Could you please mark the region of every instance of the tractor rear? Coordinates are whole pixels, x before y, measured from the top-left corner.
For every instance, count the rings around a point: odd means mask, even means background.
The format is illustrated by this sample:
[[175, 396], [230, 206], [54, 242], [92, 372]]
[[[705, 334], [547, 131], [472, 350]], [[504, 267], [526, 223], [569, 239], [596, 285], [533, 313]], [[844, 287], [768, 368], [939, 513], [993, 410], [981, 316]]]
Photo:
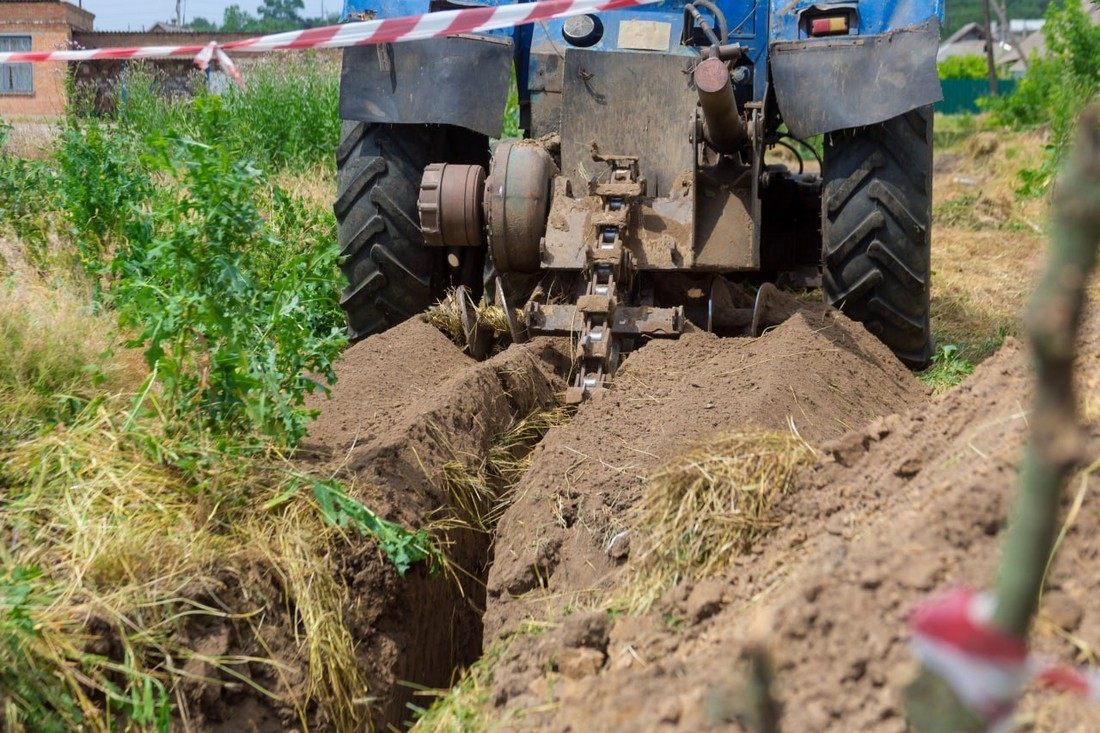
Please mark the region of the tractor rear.
[[[929, 323], [932, 104], [941, 97], [935, 63], [942, 3], [900, 0], [825, 3], [802, 0], [667, 0], [633, 8], [536, 23], [511, 30], [347, 50], [343, 62], [338, 196], [335, 206], [348, 285], [342, 296], [352, 338], [367, 336], [424, 310], [450, 286], [479, 298], [488, 272], [496, 275], [496, 298], [524, 307], [514, 333], [575, 334], [579, 369], [568, 397], [575, 402], [604, 388], [624, 354], [650, 337], [676, 337], [690, 323], [719, 332], [756, 332], [767, 316], [768, 285], [761, 285], [756, 303], [739, 303], [730, 281], [820, 283], [825, 299], [868, 327], [912, 369], [927, 366], [933, 349]], [[347, 0], [346, 18], [396, 16], [466, 7], [443, 0]], [[523, 139], [498, 141], [514, 69]], [[796, 152], [789, 166], [776, 160], [779, 148]]]

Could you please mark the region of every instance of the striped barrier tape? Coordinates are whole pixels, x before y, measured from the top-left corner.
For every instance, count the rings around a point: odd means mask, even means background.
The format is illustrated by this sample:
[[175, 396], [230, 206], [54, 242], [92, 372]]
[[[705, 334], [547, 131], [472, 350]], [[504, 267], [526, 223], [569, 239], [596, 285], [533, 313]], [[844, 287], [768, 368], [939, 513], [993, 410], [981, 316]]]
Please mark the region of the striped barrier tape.
[[1100, 703], [1100, 675], [1095, 669], [1070, 667], [1049, 662], [1029, 653], [1026, 643], [994, 628], [991, 623], [995, 601], [990, 594], [977, 592], [965, 587], [956, 587], [939, 596], [923, 602], [910, 616], [911, 646], [921, 664], [947, 682], [962, 702], [987, 722], [989, 731], [999, 733], [1010, 730], [1011, 714], [1016, 700], [1026, 683], [1035, 681]]
[[658, 0], [541, 0], [533, 2], [487, 7], [478, 7], [351, 23], [268, 35], [219, 44], [213, 41], [205, 46], [158, 46], [36, 52], [0, 52], [0, 63], [79, 61], [103, 59], [144, 59], [194, 56], [197, 65], [204, 69], [213, 56], [229, 67], [227, 51], [255, 53], [273, 51], [335, 48], [409, 41], [508, 28], [553, 19], [644, 5]]

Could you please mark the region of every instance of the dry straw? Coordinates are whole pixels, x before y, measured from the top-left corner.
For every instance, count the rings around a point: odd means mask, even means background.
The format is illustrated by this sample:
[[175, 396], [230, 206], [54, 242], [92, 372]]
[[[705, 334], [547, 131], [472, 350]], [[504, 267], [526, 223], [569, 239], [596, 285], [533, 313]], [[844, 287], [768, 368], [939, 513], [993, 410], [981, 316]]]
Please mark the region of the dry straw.
[[793, 430], [784, 432], [747, 428], [719, 434], [700, 443], [653, 474], [647, 483], [642, 501], [638, 504], [632, 524], [644, 540], [625, 604], [633, 610], [644, 611], [668, 588], [684, 579], [698, 580], [721, 572], [735, 557], [751, 550], [757, 541], [781, 523], [774, 509], [778, 500], [793, 489], [796, 470], [814, 457], [814, 449]]
[[[277, 698], [296, 708], [303, 723], [310, 709], [342, 730], [365, 724], [367, 689], [344, 613], [351, 605], [348, 588], [331, 564], [335, 550], [349, 539], [323, 521], [320, 510], [298, 483], [291, 464], [274, 454], [258, 460], [218, 455], [216, 446], [181, 446], [165, 435], [136, 432], [126, 412], [105, 407], [0, 452], [11, 486], [0, 520], [14, 540], [0, 556], [0, 574], [14, 567], [41, 567], [45, 574], [35, 583], [52, 601], [34, 611], [40, 629], [26, 662], [48, 672], [68, 689], [90, 730], [111, 728], [100, 699], [120, 694], [111, 679], [152, 686], [175, 698], [180, 715], [187, 716], [179, 682], [193, 676], [190, 659], [214, 671], [202, 681], [215, 686], [250, 686], [260, 695]], [[234, 626], [245, 640], [250, 629], [258, 647], [248, 658], [232, 651], [210, 657], [198, 653], [182, 630], [199, 617]], [[263, 646], [274, 607], [284, 603], [295, 644], [275, 657]], [[210, 463], [198, 483], [178, 469], [149, 458], [151, 452], [169, 459], [180, 450], [200, 452]], [[117, 641], [126, 651], [123, 659], [93, 658], [81, 651], [94, 636]], [[281, 682], [276, 689], [263, 689], [239, 668], [268, 667]], [[253, 573], [273, 579], [274, 597], [249, 590]], [[308, 664], [305, 685], [288, 683], [287, 665]], [[103, 631], [89, 632], [93, 619]]]
[[[572, 417], [573, 408], [560, 407], [536, 408], [525, 417], [515, 422], [504, 432], [494, 437], [486, 454], [478, 458], [456, 455], [442, 465], [435, 476], [435, 480], [449, 498], [453, 513], [446, 522], [448, 526], [463, 526], [485, 532], [491, 532], [512, 500], [513, 489], [529, 466], [531, 450], [551, 428], [566, 425]], [[437, 437], [446, 445], [445, 431], [436, 430]]]
[[[456, 290], [451, 290], [442, 300], [430, 307], [425, 316], [427, 322], [447, 335], [457, 345], [465, 347], [467, 342], [461, 316], [461, 309]], [[502, 307], [482, 301], [473, 307], [473, 323], [488, 328], [491, 333], [494, 343], [505, 343], [510, 340], [510, 329], [506, 313]], [[516, 311], [515, 317], [521, 321], [521, 314]]]

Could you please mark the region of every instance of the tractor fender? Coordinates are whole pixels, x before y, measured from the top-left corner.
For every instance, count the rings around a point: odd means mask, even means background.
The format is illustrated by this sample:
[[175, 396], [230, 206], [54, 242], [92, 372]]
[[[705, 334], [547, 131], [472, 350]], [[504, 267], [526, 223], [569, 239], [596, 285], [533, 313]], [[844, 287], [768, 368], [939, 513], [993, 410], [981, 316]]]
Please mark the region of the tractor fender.
[[878, 34], [774, 42], [770, 49], [771, 73], [779, 111], [791, 134], [800, 138], [879, 123], [943, 99], [936, 64], [939, 36], [939, 18], [933, 17], [922, 23]]
[[511, 38], [497, 36], [464, 35], [418, 41], [347, 48], [343, 57], [340, 92], [340, 117], [345, 120], [384, 123], [457, 125], [491, 137], [500, 138], [511, 77], [513, 46]]

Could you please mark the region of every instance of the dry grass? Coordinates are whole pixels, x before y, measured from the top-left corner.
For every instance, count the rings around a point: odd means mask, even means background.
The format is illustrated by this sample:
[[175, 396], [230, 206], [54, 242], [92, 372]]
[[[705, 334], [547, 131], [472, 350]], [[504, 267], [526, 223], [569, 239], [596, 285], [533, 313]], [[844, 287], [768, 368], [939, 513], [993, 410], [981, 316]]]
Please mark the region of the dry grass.
[[[6, 466], [6, 501], [0, 507], [0, 523], [10, 538], [0, 575], [13, 577], [21, 567], [42, 569], [36, 587], [49, 590], [50, 602], [35, 610], [35, 624], [44, 631], [35, 641], [34, 663], [80, 694], [75, 698], [90, 729], [111, 729], [110, 718], [100, 699], [114, 700], [114, 714], [131, 714], [130, 699], [144, 687], [166, 696], [179, 694], [179, 683], [195, 677], [191, 661], [212, 670], [202, 681], [215, 686], [251, 685], [258, 694], [281, 698], [304, 718], [314, 703], [338, 729], [350, 730], [364, 723], [366, 684], [355, 659], [355, 645], [343, 618], [350, 596], [330, 557], [343, 536], [325, 523], [312, 499], [296, 493], [296, 478], [277, 455], [268, 455], [266, 467], [231, 456], [219, 456], [217, 445], [180, 445], [163, 435], [136, 432], [130, 414], [101, 408], [33, 439], [21, 441], [0, 456]], [[233, 624], [246, 647], [251, 627], [259, 648], [199, 654], [188, 631], [215, 621]], [[264, 625], [278, 603], [285, 604], [296, 648], [275, 659], [263, 647]], [[281, 684], [279, 689], [264, 689], [239, 670], [246, 664], [266, 666], [281, 678], [289, 664], [307, 667], [306, 685]], [[272, 579], [276, 598], [244, 590], [256, 573]], [[89, 655], [83, 647], [94, 641], [123, 645], [126, 655]], [[211, 466], [195, 474], [170, 465], [173, 460], [188, 464], [188, 452], [200, 456]], [[166, 460], [151, 460], [151, 446]], [[155, 709], [164, 701], [141, 699]], [[217, 589], [217, 603], [208, 599], [211, 588]]]
[[239, 537], [253, 537], [253, 548], [264, 560], [267, 567], [277, 574], [286, 593], [288, 609], [299, 632], [297, 640], [308, 662], [308, 684], [302, 703], [311, 700], [317, 701], [336, 730], [354, 730], [362, 728], [367, 712], [369, 685], [356, 660], [356, 643], [345, 621], [344, 612], [353, 605], [329, 549], [335, 544], [337, 531], [333, 528], [319, 525], [315, 508], [305, 503], [295, 503], [274, 523], [269, 516], [259, 515], [243, 524]]
[[[937, 343], [957, 345], [959, 358], [976, 364], [994, 353], [1005, 337], [1021, 333], [1021, 314], [1040, 268], [1046, 240], [1041, 230], [1046, 221], [1048, 200], [1018, 197], [1019, 171], [1040, 166], [1044, 153], [1041, 139], [1032, 132], [982, 131], [981, 121], [974, 123], [946, 145], [937, 146], [937, 170], [934, 182], [934, 221], [932, 249], [932, 321]], [[937, 117], [937, 123], [959, 124]]]
[[331, 210], [337, 186], [336, 181], [336, 172], [330, 162], [315, 164], [305, 171], [285, 169], [273, 173], [271, 177], [273, 184], [302, 201], [308, 208], [322, 210]]
[[51, 156], [60, 125], [60, 119], [51, 117], [24, 117], [5, 120], [13, 126], [3, 151], [19, 158], [35, 160], [45, 159]]
[[786, 433], [748, 428], [719, 434], [699, 444], [652, 475], [630, 524], [641, 539], [641, 550], [624, 598], [626, 606], [633, 612], [644, 612], [666, 589], [686, 578], [696, 580], [714, 575], [725, 568], [734, 557], [750, 550], [761, 537], [781, 524], [773, 509], [777, 501], [792, 488], [796, 470], [812, 458], [815, 450], [793, 431]]
[[[442, 465], [433, 480], [449, 495], [454, 514], [448, 520], [485, 532], [491, 531], [512, 501], [512, 490], [529, 467], [531, 450], [551, 428], [563, 426], [571, 420], [574, 408], [560, 406], [548, 409], [538, 408], [516, 422], [507, 430], [494, 438], [487, 453], [482, 457], [456, 456]], [[438, 436], [445, 444], [445, 437], [441, 431]]]
[[0, 433], [25, 422], [30, 416], [58, 408], [62, 396], [85, 400], [95, 393], [111, 393], [137, 389], [146, 376], [140, 352], [120, 347], [113, 315], [93, 311], [90, 301], [90, 287], [76, 276], [68, 276], [48, 283], [29, 265], [15, 246], [0, 241]]
[[[441, 301], [430, 307], [425, 316], [427, 322], [445, 334], [456, 344], [465, 348], [467, 344], [465, 332], [463, 328], [457, 291], [451, 290]], [[491, 333], [494, 347], [491, 351], [498, 351], [507, 346], [511, 339], [511, 334], [506, 314], [503, 308], [483, 301], [473, 307], [473, 323], [488, 328]], [[522, 313], [515, 311], [514, 316], [518, 322], [522, 322]]]

